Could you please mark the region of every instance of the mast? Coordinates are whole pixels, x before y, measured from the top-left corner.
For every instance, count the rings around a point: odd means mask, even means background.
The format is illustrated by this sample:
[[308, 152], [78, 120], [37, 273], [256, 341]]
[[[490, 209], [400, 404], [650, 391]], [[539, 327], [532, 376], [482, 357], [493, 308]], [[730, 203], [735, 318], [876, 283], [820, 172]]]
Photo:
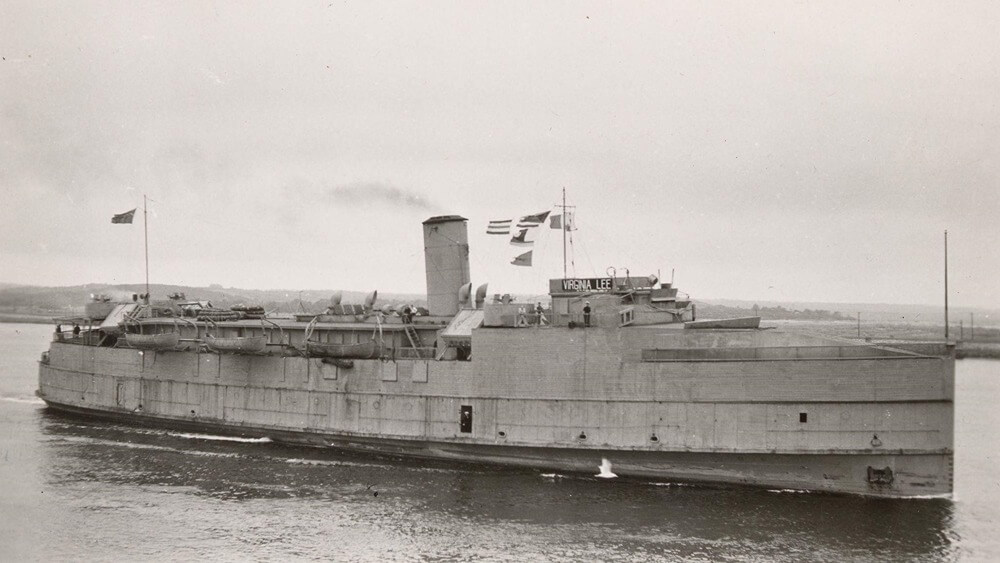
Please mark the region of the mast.
[[944, 232], [944, 307], [945, 337], [947, 341], [949, 335], [948, 316], [948, 248], [947, 244], [948, 240], [947, 234], [948, 234], [946, 229]]
[[568, 225], [567, 226], [566, 201], [566, 191], [564, 186], [562, 189], [562, 208], [563, 212], [562, 223], [563, 261], [563, 274], [564, 280], [567, 276], [566, 259], [566, 233]]
[[562, 189], [562, 203], [560, 204], [556, 203], [554, 207], [562, 209], [562, 219], [561, 224], [563, 244], [563, 278], [566, 279], [567, 275], [567, 232], [570, 226], [569, 221], [570, 217], [567, 210], [576, 206], [567, 205], [566, 200], [566, 190], [564, 186]]
[[143, 207], [144, 215], [144, 235], [145, 257], [145, 278], [146, 300], [147, 304], [149, 301], [149, 283], [148, 250], [148, 224], [147, 201], [146, 195], [144, 193], [144, 203]]

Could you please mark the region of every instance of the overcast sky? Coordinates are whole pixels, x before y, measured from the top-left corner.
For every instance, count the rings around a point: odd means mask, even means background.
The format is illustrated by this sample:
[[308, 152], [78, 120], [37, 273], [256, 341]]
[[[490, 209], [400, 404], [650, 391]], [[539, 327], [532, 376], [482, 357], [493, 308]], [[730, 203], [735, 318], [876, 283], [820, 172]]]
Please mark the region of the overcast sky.
[[677, 285], [697, 298], [910, 303], [941, 302], [944, 229], [949, 229], [952, 304], [996, 307], [1000, 289], [1000, 8], [995, 2], [765, 3], [396, 3], [20, 2], [0, 1], [0, 282], [52, 285], [143, 280], [143, 224], [111, 225], [110, 218], [151, 198], [149, 224], [151, 282], [298, 289], [334, 288], [424, 293], [421, 220], [444, 213], [469, 217], [473, 283], [490, 282], [490, 293], [540, 294], [562, 270], [560, 231], [541, 232], [532, 269], [508, 264], [520, 250], [484, 233], [487, 221], [551, 209], [564, 186], [578, 214], [571, 255], [578, 276], [604, 276], [609, 266], [639, 274], [676, 272]]

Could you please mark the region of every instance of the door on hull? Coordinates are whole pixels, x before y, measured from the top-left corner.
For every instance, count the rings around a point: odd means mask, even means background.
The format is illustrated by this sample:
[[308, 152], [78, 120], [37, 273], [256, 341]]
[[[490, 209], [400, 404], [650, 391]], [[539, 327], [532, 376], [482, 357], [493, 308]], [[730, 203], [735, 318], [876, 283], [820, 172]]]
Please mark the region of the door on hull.
[[472, 406], [462, 404], [460, 412], [460, 431], [463, 433], [472, 433]]
[[116, 385], [116, 392], [115, 397], [117, 406], [121, 406], [125, 399], [125, 382], [118, 382]]

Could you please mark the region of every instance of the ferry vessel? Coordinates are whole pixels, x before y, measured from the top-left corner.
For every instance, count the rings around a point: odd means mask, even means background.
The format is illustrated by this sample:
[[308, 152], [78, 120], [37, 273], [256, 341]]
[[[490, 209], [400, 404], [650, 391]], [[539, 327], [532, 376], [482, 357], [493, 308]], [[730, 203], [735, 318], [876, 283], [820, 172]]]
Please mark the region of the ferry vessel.
[[473, 291], [470, 281], [467, 220], [453, 214], [423, 221], [428, 306], [417, 314], [379, 306], [375, 292], [363, 304], [345, 304], [335, 297], [324, 314], [282, 319], [236, 311], [217, 311], [195, 302], [138, 300], [88, 307], [86, 317], [62, 320], [80, 325], [79, 335], [58, 331], [39, 365], [39, 395], [52, 409], [168, 427], [271, 438], [277, 442], [370, 451], [384, 454], [531, 467], [546, 471], [594, 473], [600, 465], [620, 476], [675, 482], [701, 482], [893, 497], [950, 496], [953, 477], [954, 349], [946, 343], [879, 344], [759, 327], [759, 318], [705, 322], [671, 284], [650, 277], [565, 278], [550, 280], [548, 307], [487, 295], [485, 285]]

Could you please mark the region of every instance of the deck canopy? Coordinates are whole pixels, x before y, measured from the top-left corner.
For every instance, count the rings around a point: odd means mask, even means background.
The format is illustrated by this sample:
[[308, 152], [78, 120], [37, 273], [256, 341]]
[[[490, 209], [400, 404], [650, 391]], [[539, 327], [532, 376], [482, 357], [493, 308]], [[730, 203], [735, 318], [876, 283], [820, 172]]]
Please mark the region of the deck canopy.
[[471, 344], [471, 336], [472, 330], [482, 326], [485, 312], [481, 309], [464, 309], [459, 311], [452, 321], [441, 333], [441, 337], [448, 345]]
[[124, 322], [127, 317], [138, 311], [141, 305], [134, 302], [132, 303], [126, 303], [118, 304], [101, 323], [99, 328], [107, 332], [113, 333], [119, 331], [119, 326]]

